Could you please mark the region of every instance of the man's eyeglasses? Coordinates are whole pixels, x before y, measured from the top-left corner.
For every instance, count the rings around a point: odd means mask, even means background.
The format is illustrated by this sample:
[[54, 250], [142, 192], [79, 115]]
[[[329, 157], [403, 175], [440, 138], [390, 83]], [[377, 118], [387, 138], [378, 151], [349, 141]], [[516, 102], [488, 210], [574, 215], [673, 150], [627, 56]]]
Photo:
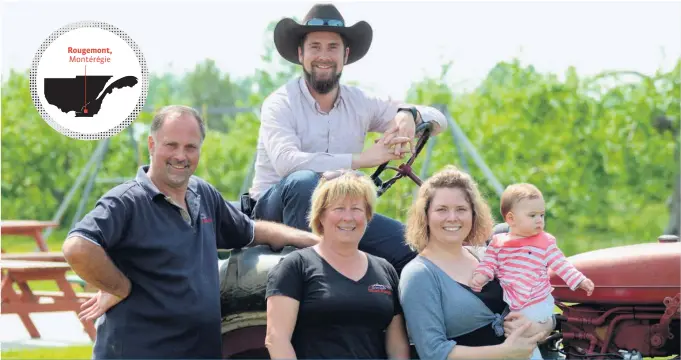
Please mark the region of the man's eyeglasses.
[[313, 18], [306, 22], [307, 27], [308, 26], [329, 26], [340, 27], [344, 27], [344, 22], [340, 20], [330, 19]]
[[339, 170], [327, 171], [321, 174], [322, 178], [323, 178], [328, 181], [335, 179], [345, 174], [351, 174], [357, 177], [367, 176], [364, 173], [358, 170], [350, 170], [343, 169]]

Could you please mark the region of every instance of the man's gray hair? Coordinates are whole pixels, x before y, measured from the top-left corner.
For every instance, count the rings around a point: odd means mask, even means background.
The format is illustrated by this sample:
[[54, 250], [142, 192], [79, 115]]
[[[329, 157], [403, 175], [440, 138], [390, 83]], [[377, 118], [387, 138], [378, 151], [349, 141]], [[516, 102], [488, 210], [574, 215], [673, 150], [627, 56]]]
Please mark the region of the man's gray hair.
[[201, 136], [201, 141], [205, 140], [206, 132], [204, 122], [199, 112], [195, 109], [191, 107], [182, 105], [169, 105], [164, 107], [157, 111], [153, 118], [150, 131], [151, 135], [155, 137], [156, 132], [161, 128], [165, 120], [169, 116], [175, 116], [190, 115], [194, 117], [197, 121], [199, 125]]

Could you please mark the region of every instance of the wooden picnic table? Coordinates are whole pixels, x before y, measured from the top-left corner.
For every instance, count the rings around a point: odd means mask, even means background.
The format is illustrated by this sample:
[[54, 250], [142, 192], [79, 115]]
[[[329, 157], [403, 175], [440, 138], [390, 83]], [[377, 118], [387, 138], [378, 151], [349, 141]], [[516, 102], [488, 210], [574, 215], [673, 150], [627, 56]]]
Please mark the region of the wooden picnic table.
[[[41, 252], [19, 253], [4, 253], [0, 254], [0, 260], [14, 260], [37, 261], [62, 262], [66, 262], [64, 254], [60, 251], [45, 252], [39, 251]], [[98, 289], [85, 282], [85, 281], [76, 274], [66, 276], [68, 282], [80, 286], [85, 292], [96, 292]]]
[[33, 237], [39, 247], [40, 251], [47, 252], [49, 251], [45, 240], [42, 235], [42, 231], [50, 227], [59, 227], [58, 223], [50, 221], [24, 220], [5, 220], [0, 222], [0, 233], [3, 235], [16, 235]]
[[22, 253], [4, 253], [0, 255], [0, 259], [5, 260], [13, 260], [36, 261], [64, 262], [66, 262], [63, 252], [42, 252]]
[[[71, 269], [67, 262], [12, 260], [0, 259], [0, 268], [2, 272], [1, 302], [0, 311], [3, 314], [13, 313], [18, 315], [32, 338], [40, 338], [40, 334], [31, 319], [29, 314], [39, 312], [74, 311], [77, 317], [83, 302], [95, 294], [76, 294], [66, 278], [66, 272]], [[34, 291], [29, 287], [28, 281], [47, 280], [55, 281], [61, 291], [54, 292]], [[97, 335], [92, 321], [81, 321], [86, 332], [93, 341]], [[14, 290], [13, 283], [19, 287], [19, 291]], [[46, 298], [52, 300], [51, 302], [39, 301]]]

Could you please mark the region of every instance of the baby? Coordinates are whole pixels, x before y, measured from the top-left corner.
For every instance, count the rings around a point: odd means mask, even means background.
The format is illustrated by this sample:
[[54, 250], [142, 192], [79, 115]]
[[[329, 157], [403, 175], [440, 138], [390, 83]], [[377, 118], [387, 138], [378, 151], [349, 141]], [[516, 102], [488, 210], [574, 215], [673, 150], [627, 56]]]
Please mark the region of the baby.
[[[545, 203], [541, 192], [532, 184], [515, 184], [506, 188], [501, 199], [501, 214], [510, 227], [510, 232], [494, 235], [482, 260], [473, 275], [469, 283], [471, 290], [479, 292], [486, 283], [497, 276], [504, 293], [503, 298], [512, 311], [520, 311], [530, 320], [544, 322], [552, 317], [554, 309], [554, 300], [548, 272], [548, 267], [565, 281], [571, 290], [584, 289], [590, 297], [594, 289], [594, 283], [587, 278], [570, 263], [556, 244], [556, 239], [550, 234], [544, 231], [544, 223]], [[535, 348], [531, 359], [542, 359], [539, 350]]]

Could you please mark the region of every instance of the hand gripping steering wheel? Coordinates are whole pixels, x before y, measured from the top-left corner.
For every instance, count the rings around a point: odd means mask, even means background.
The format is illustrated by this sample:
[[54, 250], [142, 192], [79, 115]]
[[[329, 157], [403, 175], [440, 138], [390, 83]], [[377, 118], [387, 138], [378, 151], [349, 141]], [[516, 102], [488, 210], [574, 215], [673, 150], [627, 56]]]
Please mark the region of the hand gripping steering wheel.
[[[377, 187], [377, 196], [379, 197], [383, 194], [399, 179], [406, 176], [411, 179], [419, 186], [422, 184], [422, 180], [413, 172], [412, 165], [431, 135], [433, 126], [431, 122], [423, 122], [415, 128], [415, 135], [418, 139], [415, 149], [408, 161], [396, 167], [388, 166], [389, 161], [386, 162], [380, 165], [371, 176], [372, 180]], [[393, 176], [385, 182], [381, 180], [380, 175], [385, 169], [391, 169], [398, 173]]]

